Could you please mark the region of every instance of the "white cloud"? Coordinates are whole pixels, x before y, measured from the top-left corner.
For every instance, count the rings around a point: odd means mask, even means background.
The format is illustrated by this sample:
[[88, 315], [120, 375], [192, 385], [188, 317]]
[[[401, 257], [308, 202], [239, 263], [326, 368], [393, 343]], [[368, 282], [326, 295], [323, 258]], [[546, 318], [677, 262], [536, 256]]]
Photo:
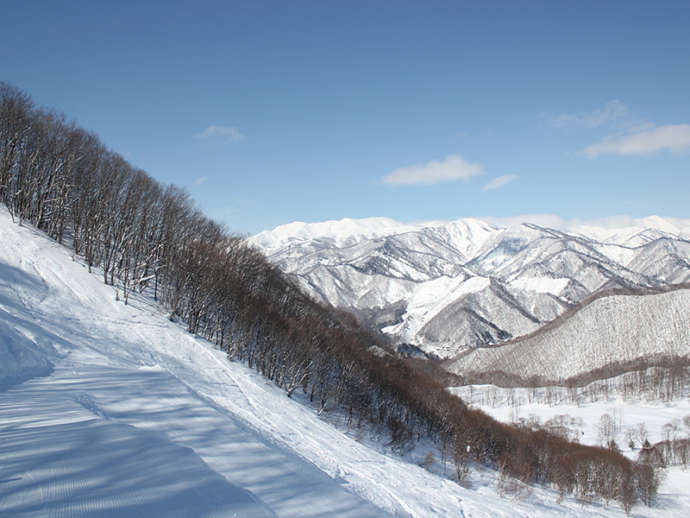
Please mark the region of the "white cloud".
[[426, 185], [459, 180], [466, 180], [482, 173], [482, 164], [466, 162], [460, 155], [450, 155], [443, 161], [432, 161], [425, 164], [417, 164], [397, 169], [382, 178], [383, 183], [396, 184], [428, 184]]
[[195, 186], [199, 186], [205, 183], [208, 179], [208, 177], [206, 176], [202, 176], [195, 179], [192, 185]]
[[563, 128], [569, 126], [578, 126], [588, 128], [594, 128], [606, 125], [621, 123], [627, 124], [631, 123], [632, 115], [629, 109], [625, 104], [618, 100], [612, 100], [605, 104], [604, 107], [588, 112], [573, 114], [562, 114], [555, 116], [550, 119], [551, 125], [558, 128]]
[[617, 136], [608, 136], [596, 143], [586, 147], [583, 152], [592, 159], [603, 154], [634, 155], [644, 155], [666, 150], [677, 153], [690, 149], [690, 125], [686, 124], [659, 126], [632, 134]]
[[591, 112], [572, 114], [561, 114], [550, 119], [552, 126], [559, 128], [577, 126], [591, 129], [605, 126], [609, 127], [610, 134], [583, 149], [582, 153], [591, 158], [597, 157], [603, 154], [630, 155], [646, 155], [666, 150], [677, 153], [690, 149], [690, 125], [684, 124], [658, 126], [654, 123], [637, 118], [625, 104], [617, 100], [612, 100], [602, 107]]
[[500, 188], [518, 179], [520, 176], [513, 174], [508, 174], [510, 175], [505, 175], [494, 178], [487, 183], [483, 188], [483, 190], [491, 190]]
[[211, 125], [201, 132], [194, 135], [197, 138], [203, 139], [210, 138], [225, 138], [231, 141], [239, 141], [244, 139], [246, 137], [235, 127], [231, 127]]

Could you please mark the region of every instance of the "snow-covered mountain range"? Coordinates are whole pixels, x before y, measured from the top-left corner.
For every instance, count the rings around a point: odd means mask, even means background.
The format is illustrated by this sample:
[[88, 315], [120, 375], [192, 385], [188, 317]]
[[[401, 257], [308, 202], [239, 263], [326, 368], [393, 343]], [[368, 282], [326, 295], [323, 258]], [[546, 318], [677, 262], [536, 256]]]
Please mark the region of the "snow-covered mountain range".
[[349, 219], [319, 223], [291, 223], [249, 238], [250, 242], [264, 251], [272, 262], [294, 278], [317, 299], [358, 313], [365, 321], [380, 328], [398, 343], [411, 343], [434, 355], [449, 359], [465, 349], [501, 343], [534, 332], [593, 294], [609, 289], [642, 290], [690, 282], [690, 221], [652, 217], [631, 221], [625, 226], [574, 224], [551, 228], [531, 223], [500, 225], [476, 219], [463, 219], [455, 221], [406, 224], [383, 218]]

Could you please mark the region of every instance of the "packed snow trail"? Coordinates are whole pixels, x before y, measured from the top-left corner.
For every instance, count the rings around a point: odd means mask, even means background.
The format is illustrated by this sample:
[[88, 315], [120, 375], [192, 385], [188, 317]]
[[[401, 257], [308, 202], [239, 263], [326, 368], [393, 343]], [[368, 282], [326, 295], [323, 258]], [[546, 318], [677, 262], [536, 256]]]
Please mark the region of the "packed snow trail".
[[[73, 516], [91, 512], [136, 515], [154, 512], [168, 516], [275, 516], [322, 516], [331, 513], [340, 516], [379, 516], [381, 512], [345, 491], [330, 478], [302, 460], [264, 441], [240, 422], [207, 404], [168, 373], [155, 368], [127, 369], [104, 366], [67, 364], [56, 367], [51, 376], [35, 379], [0, 394], [0, 414], [3, 418], [1, 457], [0, 509], [11, 515], [41, 515], [46, 508], [56, 515]], [[90, 504], [97, 502], [100, 508], [94, 510]]]
[[[494, 471], [471, 473], [469, 490], [390, 453], [365, 430], [358, 441], [356, 431], [345, 433], [328, 423], [295, 392], [292, 399], [254, 371], [231, 361], [207, 342], [188, 334], [145, 297], [132, 297], [128, 306], [116, 301], [115, 292], [62, 247], [32, 229], [12, 224], [5, 211], [0, 210], [0, 516], [104, 516], [371, 517], [378, 516], [421, 517], [514, 518], [557, 516], [624, 516], [618, 507], [583, 506], [567, 498], [560, 504], [556, 493], [538, 488], [519, 500], [497, 497]], [[635, 508], [636, 516], [657, 516], [655, 509]], [[422, 459], [433, 445], [421, 445]]]
[[[80, 384], [71, 379], [43, 378], [0, 395], [0, 412], [3, 418], [0, 474], [0, 513], [4, 516], [224, 516], [274, 516], [270, 509], [263, 505], [248, 491], [232, 484], [207, 466], [191, 449], [179, 446], [161, 434], [105, 419], [92, 409], [79, 408], [79, 398], [72, 395]], [[124, 377], [113, 376], [112, 381], [126, 382]]]

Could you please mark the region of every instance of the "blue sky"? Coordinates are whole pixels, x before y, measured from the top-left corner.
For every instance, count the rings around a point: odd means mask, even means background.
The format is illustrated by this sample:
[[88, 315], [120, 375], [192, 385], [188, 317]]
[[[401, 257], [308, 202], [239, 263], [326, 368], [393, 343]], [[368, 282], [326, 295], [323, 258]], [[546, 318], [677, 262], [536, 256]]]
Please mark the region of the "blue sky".
[[546, 213], [566, 218], [602, 218], [617, 215], [690, 217], [690, 2], [332, 2], [184, 2], [4, 1], [0, 20], [0, 78], [30, 93], [38, 105], [56, 108], [99, 136], [107, 145], [160, 181], [186, 187], [203, 211], [238, 232], [251, 233], [293, 221], [317, 221], [347, 217], [386, 216], [405, 221]]

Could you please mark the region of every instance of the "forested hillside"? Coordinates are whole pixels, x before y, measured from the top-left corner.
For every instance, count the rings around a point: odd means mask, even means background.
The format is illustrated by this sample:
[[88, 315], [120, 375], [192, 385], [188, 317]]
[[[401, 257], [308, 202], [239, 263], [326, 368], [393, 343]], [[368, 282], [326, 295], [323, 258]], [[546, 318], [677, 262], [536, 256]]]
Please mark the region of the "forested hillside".
[[623, 291], [606, 293], [594, 297], [532, 334], [501, 345], [470, 350], [447, 362], [448, 369], [469, 379], [515, 384], [521, 386], [579, 384], [596, 379], [609, 378], [627, 371], [639, 371], [654, 366], [665, 366], [678, 380], [687, 378], [686, 367], [690, 360], [690, 291], [686, 284], [659, 292], [637, 292]]
[[0, 199], [17, 223], [28, 222], [58, 242], [71, 247], [105, 283], [116, 288], [123, 305], [135, 290], [148, 293], [168, 311], [171, 319], [186, 322], [189, 332], [205, 337], [234, 359], [246, 363], [292, 395], [298, 389], [323, 412], [336, 407], [346, 412], [353, 423], [367, 423], [387, 430], [394, 445], [403, 446], [426, 436], [455, 459], [459, 478], [469, 461], [484, 463], [525, 482], [557, 487], [561, 492], [618, 500], [627, 511], [639, 499], [651, 504], [658, 484], [651, 467], [630, 462], [618, 452], [569, 443], [556, 436], [500, 424], [446, 392], [443, 386], [396, 357], [371, 355], [369, 348], [381, 339], [356, 325], [354, 319], [313, 302], [260, 253], [204, 215], [181, 188], [161, 184], [104, 146], [97, 137], [55, 112], [35, 107], [29, 95], [0, 82]]

